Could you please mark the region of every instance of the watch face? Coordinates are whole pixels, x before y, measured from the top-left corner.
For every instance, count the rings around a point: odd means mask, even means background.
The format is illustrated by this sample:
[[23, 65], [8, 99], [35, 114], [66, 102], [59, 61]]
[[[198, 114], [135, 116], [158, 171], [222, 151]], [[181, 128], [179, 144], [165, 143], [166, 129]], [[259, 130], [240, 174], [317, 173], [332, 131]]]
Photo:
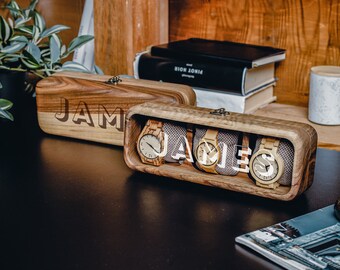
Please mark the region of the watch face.
[[154, 159], [158, 158], [161, 152], [161, 144], [158, 138], [155, 136], [151, 134], [145, 134], [139, 141], [139, 147], [140, 153], [144, 156], [149, 159]]
[[282, 166], [280, 161], [277, 160], [279, 159], [269, 152], [265, 153], [266, 152], [260, 152], [262, 153], [258, 153], [252, 158], [250, 166], [251, 166], [251, 172], [253, 176], [253, 177], [262, 182], [267, 183], [271, 183], [277, 181], [280, 176], [281, 176], [282, 172], [282, 168], [279, 167]]
[[204, 166], [209, 166], [213, 165], [218, 162], [219, 156], [219, 152], [217, 148], [212, 143], [208, 142], [204, 142], [200, 144], [199, 144], [196, 150], [196, 158], [199, 163]]

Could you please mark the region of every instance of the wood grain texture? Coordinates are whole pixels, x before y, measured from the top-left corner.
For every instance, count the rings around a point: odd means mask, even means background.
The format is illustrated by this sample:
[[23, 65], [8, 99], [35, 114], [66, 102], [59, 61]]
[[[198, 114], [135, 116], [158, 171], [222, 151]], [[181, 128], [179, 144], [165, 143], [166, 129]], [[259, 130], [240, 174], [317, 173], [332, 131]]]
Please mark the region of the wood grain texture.
[[95, 34], [96, 38], [95, 42], [96, 60], [97, 65], [101, 66], [106, 74], [126, 74], [133, 75], [132, 63], [136, 53], [147, 49], [148, 46], [155, 44], [163, 43], [168, 41], [168, 0], [130, 0], [132, 1], [118, 0], [113, 1], [107, 0], [96, 0], [94, 3], [95, 14]]
[[[78, 35], [79, 28], [85, 0], [71, 0], [73, 1], [65, 0], [40, 0], [37, 9], [43, 16], [46, 22], [47, 28], [57, 24], [62, 24], [70, 27], [71, 29], [61, 32], [60, 36], [65, 44], [69, 44], [70, 41]], [[18, 4], [22, 7], [27, 7], [31, 0], [16, 0]], [[2, 6], [9, 1], [1, 1], [0, 4]], [[5, 14], [3, 10], [0, 13]]]
[[[188, 181], [256, 195], [273, 199], [282, 200], [291, 200], [308, 188], [312, 184], [317, 142], [317, 134], [315, 130], [312, 126], [306, 124], [264, 117], [251, 115], [232, 113], [226, 116], [211, 115], [209, 109], [178, 105], [169, 105], [157, 103], [145, 103], [133, 107], [128, 112], [126, 116], [126, 125], [124, 147], [124, 157], [127, 164], [130, 168], [140, 171], [173, 178], [180, 180]], [[143, 164], [138, 156], [136, 148], [136, 142], [141, 129], [142, 122], [140, 120], [141, 115], [147, 118], [155, 118], [182, 122], [184, 123], [202, 125], [215, 128], [224, 129], [275, 137], [289, 140], [294, 145], [294, 161], [291, 187], [281, 186], [274, 190], [265, 189], [257, 186], [249, 179], [247, 175], [240, 173], [236, 176], [215, 175], [198, 171], [190, 166], [175, 166], [167, 164], [157, 167], [150, 165]]]
[[47, 133], [117, 145], [123, 145], [125, 114], [130, 107], [137, 104], [148, 101], [161, 101], [171, 103], [195, 104], [196, 100], [195, 94], [191, 88], [187, 86], [156, 82], [149, 84], [148, 81], [124, 78], [116, 85], [105, 83], [110, 76], [91, 75], [80, 73], [64, 72], [66, 73], [58, 73], [39, 82], [36, 89], [37, 99], [38, 118], [41, 129]]
[[279, 79], [275, 90], [279, 102], [304, 106], [308, 106], [309, 84], [310, 67], [317, 65], [340, 65], [340, 32], [339, 28], [340, 8], [340, 1], [316, 0], [292, 0], [288, 1], [282, 0], [271, 1], [267, 0], [233, 0], [229, 1], [217, 0], [204, 1], [176, 0], [169, 0], [169, 23], [170, 29], [169, 35], [171, 41], [193, 37], [232, 41], [271, 46], [287, 49], [287, 59], [278, 65], [276, 74]]
[[278, 119], [282, 119], [294, 121], [308, 124], [314, 127], [318, 134], [318, 147], [325, 148], [332, 150], [340, 151], [340, 126], [328, 126], [316, 124], [308, 120], [308, 110], [306, 107], [302, 107], [284, 104], [273, 103], [259, 110], [254, 113], [256, 115], [270, 117]]

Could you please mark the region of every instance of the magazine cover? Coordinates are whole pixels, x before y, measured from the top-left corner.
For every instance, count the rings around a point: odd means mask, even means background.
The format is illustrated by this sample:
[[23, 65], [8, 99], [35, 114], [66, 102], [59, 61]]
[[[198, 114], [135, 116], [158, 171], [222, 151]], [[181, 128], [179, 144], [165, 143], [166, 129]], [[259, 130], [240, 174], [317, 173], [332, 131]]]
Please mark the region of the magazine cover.
[[283, 222], [240, 236], [235, 239], [237, 243], [245, 245], [266, 257], [276, 263], [288, 269], [340, 269], [340, 223], [336, 218], [334, 214], [334, 205], [329, 206], [296, 218]]

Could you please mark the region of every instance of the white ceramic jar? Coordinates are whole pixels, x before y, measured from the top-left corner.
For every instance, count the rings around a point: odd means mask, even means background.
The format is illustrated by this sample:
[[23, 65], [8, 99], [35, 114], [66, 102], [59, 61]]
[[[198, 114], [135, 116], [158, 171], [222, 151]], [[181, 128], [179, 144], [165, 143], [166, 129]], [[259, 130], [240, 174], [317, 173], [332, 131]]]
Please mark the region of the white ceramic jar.
[[340, 66], [316, 66], [311, 68], [310, 81], [309, 106], [308, 112], [308, 116], [309, 120], [318, 124], [327, 125], [340, 125]]

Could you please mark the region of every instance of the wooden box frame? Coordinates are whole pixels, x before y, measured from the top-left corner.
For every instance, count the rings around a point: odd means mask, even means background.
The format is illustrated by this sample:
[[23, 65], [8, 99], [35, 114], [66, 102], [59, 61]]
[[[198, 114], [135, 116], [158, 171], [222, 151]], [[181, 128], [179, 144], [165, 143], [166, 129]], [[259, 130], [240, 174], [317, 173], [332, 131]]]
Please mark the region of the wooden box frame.
[[[74, 72], [62, 72], [55, 74], [40, 81], [36, 87], [38, 119], [40, 127], [44, 132], [52, 134], [98, 142], [122, 146], [123, 144], [124, 132], [125, 114], [129, 108], [137, 104], [149, 101], [161, 101], [169, 103], [175, 103], [195, 105], [196, 101], [196, 97], [194, 92], [191, 87], [183, 85], [121, 77], [117, 83], [107, 83], [113, 76], [103, 75], [97, 75]], [[105, 119], [100, 114], [105, 113]], [[109, 118], [111, 122], [106, 121]]]
[[[315, 162], [317, 143], [317, 134], [314, 128], [310, 125], [306, 124], [251, 115], [232, 113], [225, 116], [215, 115], [210, 114], [211, 109], [200, 108], [184, 105], [170, 105], [158, 103], [145, 103], [133, 107], [127, 112], [126, 119], [126, 126], [124, 144], [124, 158], [127, 165], [134, 170], [177, 179], [230, 190], [247, 193], [268, 198], [287, 201], [293, 199], [304, 191], [312, 184], [314, 173]], [[184, 123], [231, 130], [287, 139], [294, 145], [294, 160], [291, 187], [281, 186], [274, 190], [256, 186], [246, 174], [240, 173], [236, 176], [228, 176], [211, 174], [200, 171], [196, 169], [190, 164], [185, 163], [181, 165], [165, 164], [158, 167], [150, 165], [143, 164], [138, 155], [136, 143], [142, 128], [142, 123], [149, 118], [156, 118], [162, 120], [170, 120]]]

